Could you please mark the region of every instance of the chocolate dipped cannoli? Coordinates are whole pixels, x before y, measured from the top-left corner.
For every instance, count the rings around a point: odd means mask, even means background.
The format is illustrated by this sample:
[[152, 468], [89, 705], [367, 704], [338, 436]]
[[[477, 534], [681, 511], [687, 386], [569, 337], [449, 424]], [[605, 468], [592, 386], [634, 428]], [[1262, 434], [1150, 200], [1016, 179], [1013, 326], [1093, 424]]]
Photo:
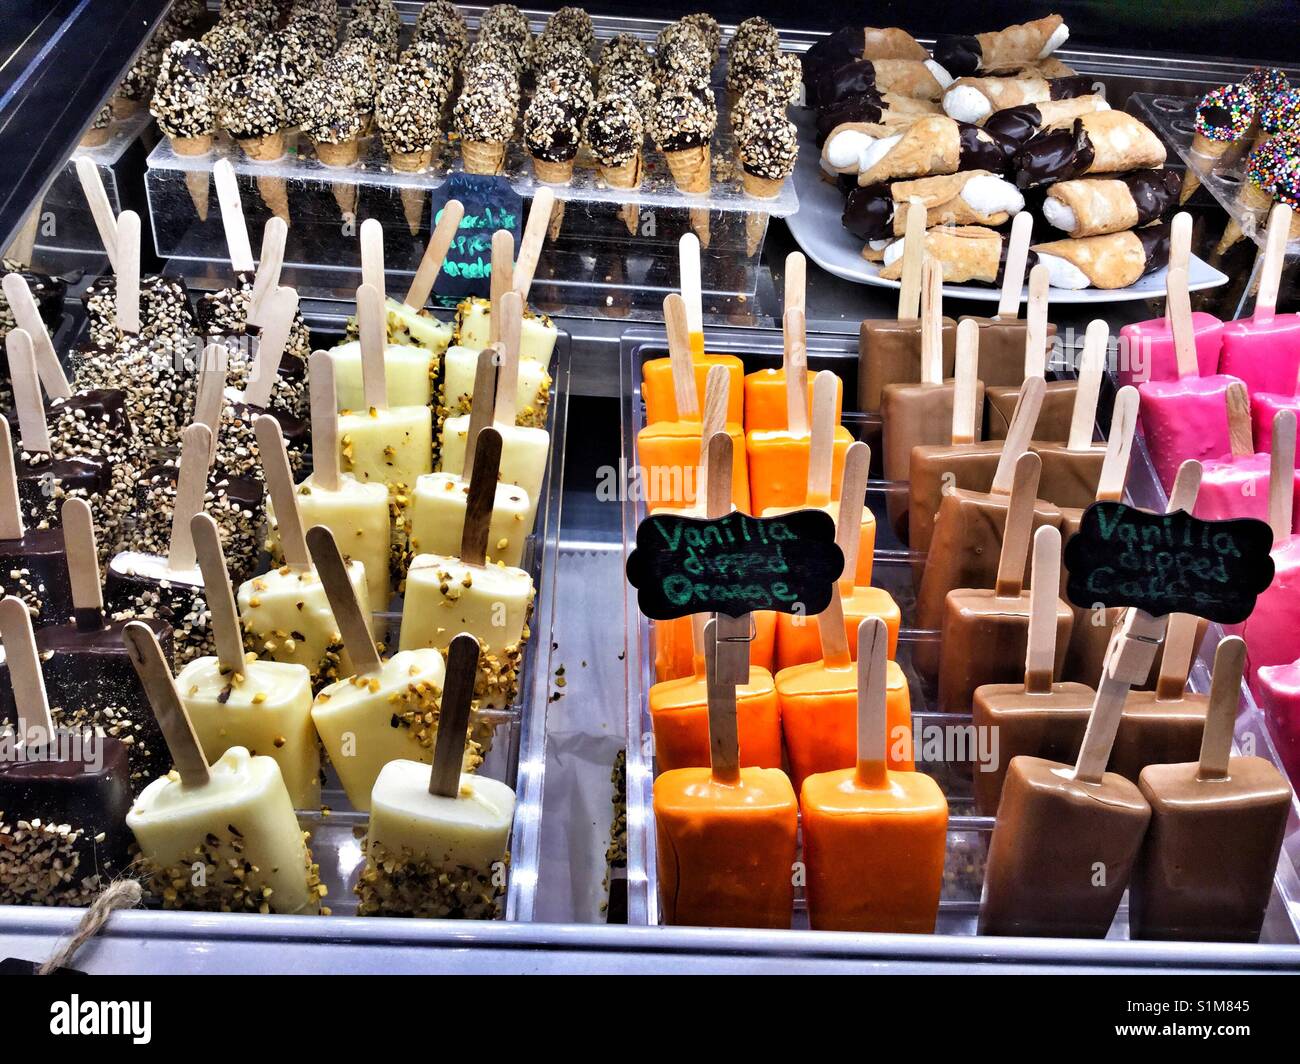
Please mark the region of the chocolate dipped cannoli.
[[1110, 290], [1129, 287], [1143, 276], [1168, 265], [1170, 243], [1170, 222], [1165, 222], [1127, 231], [1098, 236], [1061, 240], [1035, 245], [1031, 249], [1049, 270], [1051, 287], [1078, 290], [1090, 287]]
[[1139, 120], [1122, 111], [1106, 110], [1083, 115], [1069, 124], [1045, 129], [1025, 143], [1015, 157], [1013, 167], [1017, 185], [1023, 189], [1072, 179], [1095, 173], [1120, 173], [1142, 168], [1162, 167], [1166, 159], [1166, 150], [1158, 136]]
[[1077, 76], [1050, 79], [1034, 74], [1025, 74], [1015, 77], [962, 78], [952, 84], [943, 95], [943, 109], [949, 116], [958, 120], [981, 124], [994, 113], [1003, 109], [1025, 105], [1065, 100], [1092, 94], [1095, 82], [1091, 77]]
[[902, 132], [876, 141], [863, 149], [859, 171], [859, 185], [866, 186], [901, 179], [956, 173], [963, 170], [982, 169], [997, 173], [1006, 172], [1013, 156], [1015, 146], [973, 125], [958, 122], [945, 115], [923, 116]]
[[[996, 282], [1001, 270], [1004, 240], [1001, 234], [991, 229], [978, 226], [940, 226], [926, 231], [925, 244], [926, 254], [940, 262], [944, 283], [959, 283], [974, 281], [992, 284]], [[883, 263], [879, 276], [886, 280], [897, 280], [901, 278], [903, 263], [903, 239], [889, 245], [883, 252]]]
[[880, 124], [902, 128], [909, 125], [922, 115], [939, 113], [939, 105], [931, 101], [915, 100], [892, 93], [878, 93], [871, 91], [843, 97], [819, 109], [815, 119], [817, 131], [816, 144], [821, 147], [832, 130], [843, 124], [857, 122]]
[[1144, 226], [1159, 219], [1177, 202], [1181, 183], [1179, 171], [1170, 169], [1145, 169], [1110, 177], [1088, 178], [1059, 182], [1049, 187], [1041, 215], [1050, 224], [1076, 238], [1104, 235]]
[[946, 35], [939, 37], [934, 48], [934, 58], [955, 76], [967, 76], [983, 71], [996, 71], [1046, 59], [1068, 40], [1069, 31], [1061, 15], [1055, 14], [1038, 20], [972, 36]]
[[1041, 130], [1092, 112], [1110, 110], [1109, 105], [1103, 96], [1090, 94], [1061, 100], [1025, 104], [996, 111], [981, 123], [981, 127], [1021, 146]]
[[1010, 182], [988, 171], [974, 170], [951, 175], [942, 175], [853, 190], [845, 206], [844, 226], [865, 241], [889, 240], [903, 235], [908, 202], [918, 198], [927, 209], [926, 228], [944, 225], [997, 227], [1024, 208], [1023, 194]]
[[819, 106], [830, 104], [842, 97], [869, 91], [890, 92], [909, 98], [927, 100], [939, 100], [950, 82], [944, 71], [929, 61], [923, 62], [911, 60], [859, 60], [822, 73], [817, 85], [816, 98]]

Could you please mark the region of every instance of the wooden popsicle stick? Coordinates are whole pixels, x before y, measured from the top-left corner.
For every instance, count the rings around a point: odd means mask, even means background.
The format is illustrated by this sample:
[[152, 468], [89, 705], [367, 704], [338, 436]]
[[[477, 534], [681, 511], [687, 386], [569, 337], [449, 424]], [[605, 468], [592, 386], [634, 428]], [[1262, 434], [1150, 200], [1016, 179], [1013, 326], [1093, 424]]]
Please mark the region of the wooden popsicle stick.
[[[71, 498], [64, 501], [61, 511], [61, 522], [73, 604], [78, 613], [102, 613], [104, 607], [96, 540], [91, 509], [85, 499]], [[81, 627], [82, 616], [78, 616], [78, 627]]]
[[1181, 211], [1173, 217], [1170, 226], [1170, 249], [1167, 266], [1171, 269], [1189, 269], [1193, 225], [1191, 215], [1185, 211]]
[[1022, 211], [1014, 217], [1008, 242], [1006, 260], [1003, 273], [1003, 278], [995, 320], [1015, 321], [1018, 317], [1024, 285], [1027, 260], [1033, 225], [1032, 212]]
[[286, 446], [280, 424], [274, 416], [263, 413], [254, 420], [254, 430], [258, 445], [259, 458], [274, 510], [282, 551], [287, 565], [294, 571], [303, 572], [309, 570], [311, 565]]
[[822, 661], [827, 669], [847, 669], [851, 667], [851, 653], [848, 641], [843, 603], [838, 582], [832, 588], [831, 600], [825, 610], [817, 615], [817, 620], [822, 652]]
[[464, 207], [459, 200], [451, 199], [446, 202], [440, 212], [438, 221], [431, 235], [415, 275], [404, 299], [404, 305], [413, 310], [421, 310], [428, 300], [443, 266], [447, 254], [463, 219]]
[[1042, 526], [1034, 534], [1031, 567], [1030, 614], [1027, 642], [1025, 688], [1028, 693], [1048, 693], [1052, 689], [1057, 636], [1058, 575], [1061, 569], [1061, 534], [1059, 529], [1051, 526]]
[[205, 597], [211, 614], [211, 626], [221, 673], [229, 675], [242, 675], [244, 660], [243, 638], [227, 565], [216, 523], [208, 513], [198, 513], [191, 520], [191, 531], [204, 584]]
[[227, 375], [227, 352], [224, 346], [213, 343], [204, 349], [196, 391], [193, 422], [207, 427], [210, 431], [211, 449], [209, 465], [214, 458], [220, 432], [221, 415], [226, 401], [225, 390]]
[[1022, 384], [992, 483], [991, 492], [995, 494], [1006, 494], [1011, 491], [1015, 474], [1016, 465], [1021, 455], [1027, 452], [1040, 412], [1046, 385], [1044, 378], [1030, 375]]
[[118, 260], [116, 270], [116, 325], [122, 332], [138, 335], [141, 327], [140, 314], [140, 218], [134, 211], [123, 211], [118, 220]]
[[537, 268], [555, 203], [555, 195], [553, 189], [543, 186], [535, 189], [523, 233], [513, 272], [513, 289], [525, 304]]
[[0, 541], [21, 540], [26, 535], [18, 493], [14, 454], [8, 420], [0, 414]]
[[313, 564], [325, 590], [331, 611], [339, 628], [343, 645], [355, 667], [357, 676], [369, 675], [381, 670], [382, 663], [371, 635], [369, 618], [358, 600], [348, 574], [346, 565], [332, 533], [328, 527], [318, 524], [307, 531], [306, 539]]
[[6, 349], [10, 378], [19, 425], [20, 445], [26, 451], [48, 454], [53, 451], [38, 379], [32, 340], [29, 334], [21, 328], [13, 328], [6, 335]]
[[860, 541], [860, 531], [869, 475], [870, 447], [864, 442], [856, 441], [849, 446], [846, 453], [840, 502], [837, 513], [836, 542], [844, 556], [844, 568], [839, 581], [842, 596], [851, 595], [855, 582]]
[[921, 315], [921, 343], [920, 368], [921, 384], [942, 385], [943, 377], [942, 346], [942, 268], [937, 259], [927, 255], [923, 265], [923, 281]]
[[386, 299], [384, 240], [382, 224], [376, 218], [368, 218], [362, 223], [359, 233], [361, 256], [362, 283], [375, 289], [379, 296], [382, 307]]
[[117, 222], [103, 183], [98, 165], [91, 159], [85, 156], [79, 156], [74, 161], [80, 183], [102, 243], [110, 266], [116, 269], [117, 240]]
[[813, 404], [809, 450], [808, 474], [805, 505], [822, 507], [832, 500], [832, 487], [835, 431], [838, 426], [835, 416], [835, 408], [839, 379], [831, 370], [823, 370], [816, 375], [813, 387]]
[[1200, 619], [1194, 615], [1183, 613], [1176, 613], [1169, 616], [1167, 624], [1156, 688], [1156, 699], [1163, 702], [1176, 701], [1183, 697], [1196, 648], [1196, 638]]
[[1172, 513], [1182, 510], [1190, 514], [1193, 511], [1199, 490], [1203, 468], [1200, 462], [1194, 459], [1188, 459], [1181, 464], [1176, 474], [1174, 485], [1168, 499], [1167, 512]]
[[1228, 385], [1225, 396], [1229, 431], [1230, 452], [1233, 458], [1250, 457], [1254, 452], [1249, 396], [1245, 384], [1240, 381], [1234, 381]]
[[1120, 389], [1116, 397], [1112, 413], [1110, 433], [1099, 479], [1096, 501], [1118, 501], [1122, 499], [1129, 469], [1139, 405], [1139, 394], [1136, 388], [1130, 385]]
[[726, 419], [729, 400], [730, 374], [725, 366], [715, 365], [710, 368], [706, 377], [705, 406], [701, 422], [701, 441], [695, 496], [697, 508], [708, 495], [708, 443], [716, 433], [726, 432]]
[[1286, 246], [1289, 238], [1293, 210], [1287, 203], [1277, 202], [1272, 208], [1269, 216], [1263, 260], [1260, 272], [1258, 291], [1252, 321], [1257, 324], [1268, 324], [1274, 319], [1285, 255]]
[[218, 203], [232, 268], [236, 274], [252, 274], [255, 269], [248, 232], [235, 173], [228, 159], [220, 158], [213, 165], [213, 177], [217, 192]]
[[459, 795], [464, 755], [476, 682], [480, 650], [477, 638], [469, 633], [460, 633], [452, 639], [447, 652], [445, 675], [440, 702], [438, 726], [430, 776], [429, 794], [455, 799]]
[[686, 310], [688, 334], [691, 352], [694, 357], [704, 357], [702, 294], [702, 277], [699, 238], [692, 232], [683, 235], [679, 241], [679, 269], [680, 289]]
[[54, 728], [30, 614], [25, 603], [16, 596], [7, 596], [0, 600], [0, 641], [4, 649], [17, 719], [17, 737], [23, 745], [43, 746], [54, 739]]
[[876, 789], [886, 785], [888, 758], [887, 670], [888, 630], [884, 620], [878, 617], [867, 617], [859, 625], [857, 635], [858, 648], [857, 671], [857, 750], [856, 783], [862, 787]]
[[31, 266], [36, 236], [44, 203], [43, 196], [32, 204], [11, 242], [0, 258], [12, 260], [23, 266]]
[[386, 317], [382, 298], [377, 290], [369, 284], [362, 284], [357, 290], [356, 297], [361, 355], [364, 400], [368, 409], [385, 410], [388, 406], [385, 359], [386, 343]]
[[1246, 654], [1246, 645], [1240, 637], [1228, 636], [1220, 641], [1216, 649], [1209, 697], [1197, 771], [1197, 780], [1222, 780], [1228, 778], [1236, 718], [1240, 706], [1242, 677]]
[[[749, 641], [751, 637], [751, 617], [747, 614], [735, 618], [722, 614], [715, 614], [716, 637], [705, 641], [718, 644], [718, 656], [716, 669], [710, 669], [710, 675], [721, 682], [733, 685], [749, 682]], [[717, 432], [708, 438], [706, 463], [707, 473], [707, 486], [705, 498], [705, 516], [712, 518], [725, 516], [733, 511], [732, 494], [733, 443], [727, 432]]]
[[1045, 378], [1046, 372], [1048, 325], [1048, 296], [1050, 273], [1046, 266], [1040, 263], [1031, 270], [1029, 275], [1026, 323], [1025, 376]]
[[807, 358], [805, 322], [801, 310], [787, 310], [783, 317], [783, 358], [785, 373], [788, 430], [792, 436], [801, 436], [809, 433], [807, 381]]
[[283, 219], [273, 215], [265, 224], [257, 269], [249, 299], [249, 306], [246, 318], [248, 324], [259, 327], [267, 326], [268, 304], [271, 296], [279, 287], [287, 238], [287, 225]]
[[957, 327], [956, 357], [951, 432], [950, 436], [951, 444], [955, 446], [976, 442], [977, 383], [979, 328], [975, 321], [968, 318], [961, 321]]
[[1269, 520], [1273, 533], [1275, 546], [1285, 542], [1292, 530], [1294, 499], [1293, 490], [1295, 470], [1297, 425], [1295, 412], [1291, 410], [1281, 410], [1275, 415], [1272, 428], [1272, 452], [1270, 458]]
[[514, 255], [514, 242], [512, 233], [507, 230], [498, 230], [493, 234], [491, 250], [489, 342], [496, 342], [500, 337], [500, 327], [497, 313], [502, 296], [513, 289]]
[[181, 455], [176, 480], [176, 487], [167, 561], [167, 571], [181, 571], [193, 569], [196, 563], [196, 551], [191, 529], [192, 517], [203, 510], [212, 445], [212, 433], [206, 425], [195, 423], [183, 430]]
[[474, 386], [466, 436], [465, 458], [462, 467], [461, 478], [468, 483], [472, 474], [476, 450], [476, 442], [481, 431], [493, 424], [498, 366], [501, 360], [501, 345], [497, 344], [483, 349], [477, 355]]
[[1186, 269], [1169, 269], [1167, 276], [1167, 287], [1166, 314], [1173, 336], [1177, 372], [1179, 379], [1198, 376], [1199, 370]]
[[802, 252], [792, 251], [787, 256], [785, 262], [784, 291], [784, 310], [797, 309], [806, 315], [806, 259]]
[[475, 442], [473, 469], [470, 476], [460, 551], [460, 559], [464, 564], [481, 567], [485, 564], [490, 525], [498, 482], [502, 443], [501, 435], [495, 428], [489, 427], [481, 430]]
[[995, 595], [999, 598], [1018, 598], [1022, 591], [1042, 461], [1036, 453], [1028, 451], [1021, 455], [1016, 464], [1014, 481], [1009, 501], [995, 585]]
[[700, 416], [700, 407], [685, 304], [681, 296], [676, 293], [671, 293], [664, 298], [664, 310], [677, 417], [678, 421], [693, 420]]
[[925, 245], [927, 209], [919, 199], [911, 198], [908, 204], [905, 221], [904, 247], [900, 280], [898, 311], [898, 320], [919, 320], [922, 285], [922, 267], [925, 257]]
[[1067, 444], [1068, 449], [1084, 451], [1092, 447], [1102, 377], [1104, 373], [1109, 332], [1108, 324], [1104, 320], [1096, 319], [1088, 325], [1079, 369], [1077, 386]]
[[719, 677], [720, 665], [718, 621], [709, 619], [705, 625], [706, 691], [709, 728], [711, 773], [713, 780], [722, 783], [737, 783], [740, 779], [739, 750], [735, 685]]
[[267, 308], [251, 375], [244, 393], [244, 403], [264, 410], [269, 404], [274, 386], [278, 379], [281, 360], [289, 339], [299, 303], [298, 291], [290, 287], [278, 287], [267, 302]]
[[122, 635], [130, 658], [148, 698], [165, 740], [175, 768], [179, 774], [183, 788], [201, 787], [207, 784], [210, 777], [208, 765], [199, 741], [177, 690], [171, 670], [155, 635], [149, 626], [139, 621], [131, 621]]
[[705, 497], [705, 516], [709, 518], [723, 517], [732, 512], [734, 505], [732, 501], [732, 440], [726, 432], [717, 432], [706, 438], [707, 491]]
[[494, 410], [494, 421], [505, 426], [515, 426], [517, 416], [518, 382], [523, 303], [518, 293], [510, 291], [503, 294], [497, 312], [499, 323], [499, 348], [500, 352]]
[[337, 491], [342, 483], [338, 439], [338, 411], [333, 359], [327, 351], [317, 349], [309, 358], [309, 385], [312, 438], [312, 458], [313, 478], [324, 490]]
[[16, 326], [29, 334], [33, 348], [36, 370], [45, 389], [52, 398], [68, 398], [73, 394], [68, 379], [55, 351], [47, 328], [24, 275], [11, 272], [3, 278], [3, 290], [10, 307]]

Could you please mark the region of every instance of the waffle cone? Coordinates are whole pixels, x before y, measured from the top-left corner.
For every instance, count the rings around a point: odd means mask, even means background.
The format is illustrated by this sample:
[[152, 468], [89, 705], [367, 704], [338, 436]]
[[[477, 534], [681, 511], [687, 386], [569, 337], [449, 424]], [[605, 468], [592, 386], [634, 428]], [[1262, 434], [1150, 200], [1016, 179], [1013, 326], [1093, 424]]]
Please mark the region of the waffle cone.
[[574, 171], [574, 159], [558, 162], [545, 160], [533, 155], [532, 159], [535, 179], [543, 184], [567, 185], [571, 182]]
[[711, 237], [711, 223], [710, 212], [707, 207], [694, 207], [689, 210], [689, 218], [691, 227], [698, 237], [701, 248], [705, 249], [709, 248]]
[[210, 134], [194, 137], [170, 137], [170, 145], [177, 155], [191, 157], [205, 155], [211, 151], [213, 143], [213, 138]]
[[[204, 170], [185, 171], [185, 182], [200, 221], [207, 221], [209, 206], [210, 184], [208, 171]], [[173, 150], [178, 156], [192, 157], [206, 155], [211, 151], [213, 140], [211, 135], [195, 137], [170, 137], [170, 143]]]
[[114, 117], [120, 120], [133, 116], [145, 108], [144, 101], [130, 98], [115, 94], [111, 101]]
[[426, 189], [420, 186], [404, 186], [399, 191], [409, 232], [414, 236], [420, 231], [427, 195]]
[[639, 152], [627, 162], [616, 166], [600, 166], [600, 175], [611, 188], [632, 189], [639, 187], [641, 180], [642, 156]]
[[[1193, 137], [1191, 152], [1201, 164], [1211, 169], [1235, 146], [1235, 142], [1215, 141], [1198, 132]], [[1186, 169], [1179, 199], [1180, 205], [1186, 202], [1202, 183], [1196, 167], [1189, 165]]]
[[769, 220], [768, 213], [760, 211], [754, 211], [745, 213], [746, 248], [749, 258], [757, 255], [763, 243]]
[[89, 129], [79, 142], [79, 147], [99, 147], [106, 143], [110, 139], [111, 133], [111, 126], [104, 126], [104, 127]]
[[750, 196], [763, 199], [772, 199], [778, 196], [784, 184], [784, 179], [767, 179], [742, 171], [744, 192]]
[[432, 164], [432, 147], [418, 152], [390, 152], [390, 164], [395, 172], [415, 173], [426, 169]]
[[504, 168], [505, 142], [485, 142], [461, 140], [461, 151], [464, 169], [466, 173], [491, 176], [501, 174]]
[[239, 139], [238, 144], [250, 161], [258, 162], [271, 162], [279, 159], [285, 154], [285, 137], [283, 131], [277, 131], [270, 134], [258, 137]]
[[359, 154], [359, 141], [355, 139], [339, 143], [321, 142], [315, 142], [317, 158], [322, 165], [333, 167], [346, 167], [356, 164]]
[[272, 175], [257, 175], [256, 181], [260, 197], [272, 214], [282, 219], [287, 225], [291, 224], [287, 195], [287, 183], [284, 178]]
[[707, 193], [710, 187], [711, 171], [710, 149], [707, 144], [683, 150], [664, 152], [675, 183], [680, 191], [690, 193]]

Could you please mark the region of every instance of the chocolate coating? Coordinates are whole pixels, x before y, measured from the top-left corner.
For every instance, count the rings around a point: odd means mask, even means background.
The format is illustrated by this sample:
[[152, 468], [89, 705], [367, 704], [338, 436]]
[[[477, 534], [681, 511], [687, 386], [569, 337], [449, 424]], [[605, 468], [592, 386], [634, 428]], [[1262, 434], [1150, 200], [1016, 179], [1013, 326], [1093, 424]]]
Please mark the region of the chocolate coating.
[[842, 124], [850, 122], [879, 123], [885, 110], [881, 97], [873, 91], [846, 96], [818, 109], [816, 118], [817, 144], [820, 148], [833, 129]]
[[960, 151], [958, 170], [986, 169], [996, 174], [1004, 174], [1011, 165], [1015, 155], [1016, 147], [1014, 143], [970, 123], [958, 122]]
[[21, 598], [27, 605], [35, 627], [63, 623], [72, 617], [71, 590], [61, 530], [28, 529], [20, 540], [0, 540], [0, 593]]
[[985, 120], [983, 128], [1021, 146], [1038, 132], [1042, 124], [1040, 108], [1035, 104], [1025, 104], [996, 111]]
[[1046, 131], [1035, 136], [1021, 146], [1014, 160], [1016, 185], [1022, 189], [1044, 184], [1076, 178], [1084, 175], [1095, 158], [1095, 151], [1082, 121], [1077, 118], [1070, 127]]
[[940, 35], [936, 41], [933, 51], [934, 60], [945, 68], [954, 78], [975, 75], [979, 70], [982, 59], [982, 49], [976, 37], [968, 35]]
[[849, 192], [842, 217], [843, 227], [863, 241], [893, 239], [892, 219], [894, 212], [894, 203], [887, 184], [878, 184], [873, 186], [861, 187], [856, 186]]
[[1142, 169], [1117, 177], [1128, 186], [1138, 212], [1138, 225], [1143, 226], [1163, 216], [1165, 212], [1177, 203], [1182, 181], [1178, 171], [1171, 169]]

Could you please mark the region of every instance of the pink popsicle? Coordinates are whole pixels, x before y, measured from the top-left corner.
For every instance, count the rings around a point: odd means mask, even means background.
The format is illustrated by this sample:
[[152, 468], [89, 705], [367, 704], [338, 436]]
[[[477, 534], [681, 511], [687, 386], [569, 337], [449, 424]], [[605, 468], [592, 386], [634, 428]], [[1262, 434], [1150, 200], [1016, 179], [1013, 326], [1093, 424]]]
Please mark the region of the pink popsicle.
[[1288, 664], [1262, 667], [1258, 671], [1253, 689], [1261, 708], [1284, 768], [1294, 785], [1300, 782], [1300, 660]]
[[[1209, 520], [1223, 520], [1235, 518], [1252, 518], [1268, 523], [1272, 437], [1279, 431], [1285, 431], [1286, 418], [1280, 415], [1270, 428], [1269, 451], [1255, 452], [1249, 429], [1252, 413], [1244, 386], [1238, 382], [1230, 386], [1227, 395], [1232, 452], [1219, 459], [1204, 463], [1201, 486], [1194, 512], [1197, 517]], [[1293, 500], [1300, 501], [1295, 494], [1300, 487], [1293, 474]], [[1293, 513], [1300, 513], [1293, 504]]]
[[1270, 214], [1255, 309], [1251, 318], [1230, 322], [1224, 327], [1220, 367], [1223, 373], [1234, 375], [1245, 381], [1253, 402], [1256, 394], [1286, 395], [1295, 391], [1300, 365], [1300, 314], [1276, 314], [1276, 307], [1286, 244], [1290, 230], [1292, 212], [1289, 205], [1280, 202], [1275, 204]]

